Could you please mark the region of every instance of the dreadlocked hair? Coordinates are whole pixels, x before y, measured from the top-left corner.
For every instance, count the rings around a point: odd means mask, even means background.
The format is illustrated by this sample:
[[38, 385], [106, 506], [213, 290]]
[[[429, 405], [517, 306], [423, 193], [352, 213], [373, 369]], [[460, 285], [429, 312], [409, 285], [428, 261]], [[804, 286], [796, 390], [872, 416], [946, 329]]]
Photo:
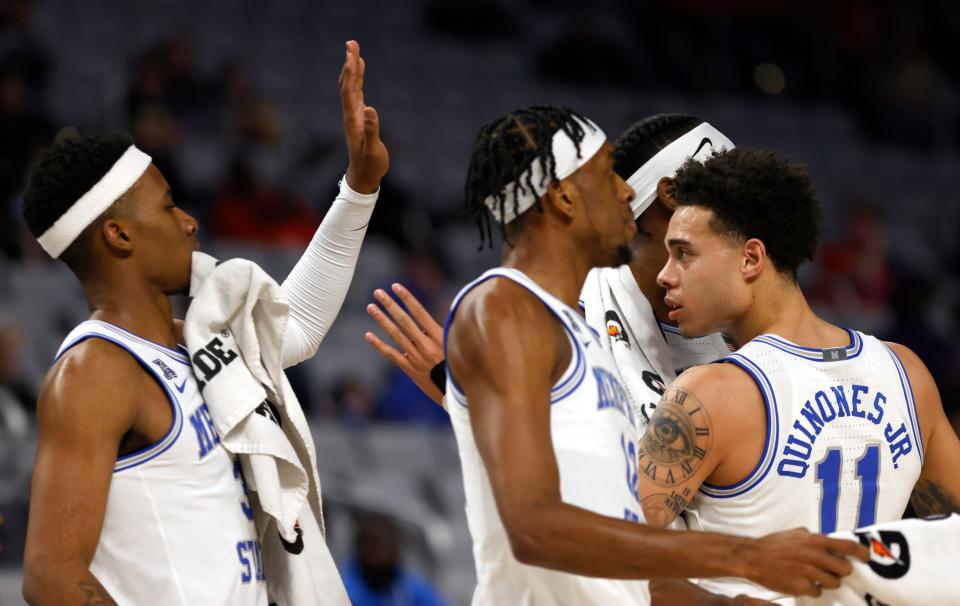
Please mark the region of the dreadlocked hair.
[[629, 127], [615, 140], [614, 169], [624, 180], [628, 179], [657, 153], [677, 139], [702, 123], [702, 119], [682, 114], [657, 114], [642, 119]]
[[[551, 184], [557, 181], [552, 143], [554, 134], [561, 130], [575, 143], [580, 158], [580, 144], [586, 134], [580, 121], [587, 122], [582, 115], [566, 107], [539, 105], [513, 111], [482, 126], [476, 138], [470, 161], [465, 188], [466, 211], [478, 228], [480, 235], [480, 250], [486, 244], [493, 246], [492, 222], [496, 220], [503, 240], [510, 244], [505, 223], [493, 217], [484, 200], [489, 196], [495, 197], [499, 217], [504, 217], [507, 194], [505, 187], [512, 183], [515, 221], [510, 224], [520, 225], [518, 198], [522, 186], [527, 191], [535, 191], [532, 172], [528, 170], [536, 159]], [[544, 211], [538, 199], [534, 205], [540, 213]]]

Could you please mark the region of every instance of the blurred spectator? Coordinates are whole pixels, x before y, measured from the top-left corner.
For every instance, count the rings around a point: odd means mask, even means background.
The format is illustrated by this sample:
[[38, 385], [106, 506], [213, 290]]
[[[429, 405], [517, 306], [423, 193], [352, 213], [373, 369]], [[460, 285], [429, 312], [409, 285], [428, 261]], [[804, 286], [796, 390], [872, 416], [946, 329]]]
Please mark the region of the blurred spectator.
[[346, 424], [352, 426], [363, 425], [369, 422], [375, 412], [376, 404], [375, 396], [367, 385], [358, 379], [349, 376], [342, 379], [334, 388], [331, 393], [333, 404], [333, 414]]
[[238, 157], [231, 162], [224, 181], [216, 193], [212, 210], [211, 225], [214, 234], [221, 237], [271, 244], [304, 246], [309, 243], [323, 217], [304, 202], [285, 190], [267, 184], [246, 160]]
[[229, 62], [222, 68], [216, 90], [220, 100], [220, 110], [222, 114], [223, 126], [233, 139], [240, 144], [275, 146], [280, 142], [282, 135], [279, 115], [273, 105], [258, 92], [246, 70], [239, 63]]
[[18, 363], [21, 352], [21, 337], [12, 323], [7, 320], [0, 319], [0, 443], [5, 443], [12, 437], [21, 438], [29, 434], [31, 426], [30, 419], [26, 411], [33, 408], [33, 395], [21, 384], [18, 369]]
[[859, 203], [852, 206], [847, 212], [843, 231], [837, 239], [822, 246], [816, 261], [816, 276], [810, 291], [810, 298], [814, 305], [833, 321], [870, 333], [881, 332], [889, 322], [889, 310], [887, 304], [895, 286], [895, 275], [889, 264], [887, 252], [888, 248], [886, 229], [877, 211], [867, 204]]
[[382, 516], [368, 516], [358, 520], [355, 537], [355, 557], [343, 573], [344, 584], [353, 606], [442, 606], [446, 603], [426, 581], [405, 569], [402, 560], [399, 532], [393, 522]]
[[49, 53], [32, 31], [33, 5], [32, 0], [6, 0], [0, 16], [0, 67], [16, 71], [31, 94], [31, 102], [36, 103], [39, 96], [46, 88], [50, 65]]
[[4, 133], [0, 139], [0, 215], [3, 219], [0, 229], [0, 252], [10, 258], [22, 257], [21, 237], [22, 227], [19, 218], [19, 193], [23, 187], [28, 168], [39, 151], [52, 140], [53, 128], [47, 117], [39, 111], [36, 105], [29, 103], [25, 82], [20, 72], [7, 68], [0, 68], [0, 132]]

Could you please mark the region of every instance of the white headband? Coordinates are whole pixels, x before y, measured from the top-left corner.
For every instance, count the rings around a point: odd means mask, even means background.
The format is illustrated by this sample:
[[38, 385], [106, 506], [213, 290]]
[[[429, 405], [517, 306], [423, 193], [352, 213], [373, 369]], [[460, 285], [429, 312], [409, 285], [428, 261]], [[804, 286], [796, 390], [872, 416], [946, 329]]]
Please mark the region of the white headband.
[[[503, 192], [506, 196], [504, 203], [504, 217], [500, 218], [500, 208], [495, 195], [486, 196], [484, 202], [499, 223], [508, 224], [534, 205], [547, 190], [549, 179], [541, 165], [541, 158], [538, 156], [517, 180], [505, 185]], [[578, 158], [576, 143], [560, 128], [552, 137], [552, 149], [555, 162], [555, 172], [557, 180], [561, 180], [569, 176], [589, 161], [599, 150], [607, 139], [605, 134], [596, 124], [589, 120], [584, 121], [574, 118], [583, 128], [584, 136], [579, 145], [580, 153]], [[514, 185], [519, 182], [516, 199], [517, 207], [515, 213], [514, 206]], [[527, 185], [528, 175], [534, 187], [534, 191], [530, 192]]]
[[131, 145], [102, 178], [88, 191], [82, 196], [38, 238], [39, 245], [52, 257], [56, 258], [95, 220], [125, 193], [145, 173], [151, 162], [151, 157]]
[[663, 148], [629, 177], [626, 181], [636, 192], [636, 196], [630, 205], [635, 219], [646, 210], [657, 196], [657, 185], [662, 177], [672, 177], [686, 160], [692, 158], [698, 160], [706, 159], [714, 151], [734, 149], [733, 142], [717, 129], [704, 122]]

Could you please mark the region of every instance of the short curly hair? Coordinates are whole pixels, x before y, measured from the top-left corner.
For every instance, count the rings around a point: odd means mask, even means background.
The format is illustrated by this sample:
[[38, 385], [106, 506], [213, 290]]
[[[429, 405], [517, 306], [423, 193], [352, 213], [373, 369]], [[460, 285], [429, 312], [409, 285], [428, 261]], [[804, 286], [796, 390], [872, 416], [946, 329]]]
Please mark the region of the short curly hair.
[[776, 269], [796, 280], [798, 266], [813, 258], [819, 241], [822, 212], [809, 174], [804, 166], [785, 160], [776, 151], [744, 148], [737, 148], [727, 151], [715, 152], [705, 161], [688, 160], [676, 173], [673, 183], [673, 193], [679, 206], [697, 206], [711, 210], [714, 215], [710, 228], [741, 242], [754, 237], [762, 241]]
[[683, 114], [656, 114], [642, 119], [634, 123], [618, 136], [614, 144], [614, 169], [625, 181], [660, 151], [680, 137], [704, 122], [700, 118]]
[[[104, 176], [133, 143], [126, 135], [112, 134], [95, 137], [81, 137], [74, 134], [65, 134], [58, 137], [51, 146], [43, 150], [30, 172], [21, 207], [22, 216], [33, 235], [39, 237]], [[91, 234], [102, 221], [94, 221], [59, 257], [76, 271], [86, 256]], [[111, 216], [114, 206], [101, 215], [101, 219]]]

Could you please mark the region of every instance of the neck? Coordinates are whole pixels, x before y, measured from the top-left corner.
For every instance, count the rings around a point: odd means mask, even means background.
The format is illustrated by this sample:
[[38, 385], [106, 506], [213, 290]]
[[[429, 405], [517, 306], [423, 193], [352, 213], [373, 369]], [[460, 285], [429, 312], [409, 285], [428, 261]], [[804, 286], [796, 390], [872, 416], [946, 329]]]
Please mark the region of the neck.
[[802, 346], [821, 348], [848, 345], [849, 335], [843, 330], [819, 318], [809, 306], [798, 284], [776, 275], [769, 283], [758, 287], [749, 310], [739, 319], [732, 324], [729, 335], [739, 344], [743, 344], [762, 334], [775, 334]]
[[105, 273], [92, 280], [84, 280], [82, 284], [88, 303], [92, 311], [91, 319], [112, 323], [146, 339], [171, 348], [176, 348], [177, 340], [173, 319], [172, 302], [167, 294], [147, 284], [143, 280], [131, 279], [123, 275], [110, 275]]
[[585, 258], [579, 247], [569, 239], [552, 236], [546, 232], [530, 233], [536, 230], [523, 231], [512, 236], [514, 247], [504, 244], [501, 259], [502, 265], [520, 270], [548, 292], [562, 301], [574, 310], [580, 311], [579, 297], [588, 273], [593, 266], [589, 259]]

